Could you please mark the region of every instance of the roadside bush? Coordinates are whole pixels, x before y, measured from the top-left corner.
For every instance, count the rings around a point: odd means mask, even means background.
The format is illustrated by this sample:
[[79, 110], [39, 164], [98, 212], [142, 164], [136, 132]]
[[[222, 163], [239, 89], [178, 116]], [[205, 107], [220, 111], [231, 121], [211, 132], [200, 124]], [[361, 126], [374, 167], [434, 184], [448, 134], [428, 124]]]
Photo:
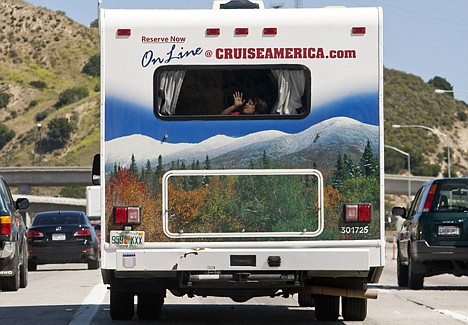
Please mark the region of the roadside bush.
[[1, 149], [9, 142], [14, 138], [16, 134], [15, 133], [13, 130], [8, 129], [8, 127], [3, 124], [0, 124], [0, 149]]
[[100, 54], [96, 54], [91, 57], [90, 58], [83, 68], [82, 71], [84, 73], [94, 77], [98, 77], [100, 74]]
[[54, 105], [57, 109], [58, 108], [65, 106], [78, 101], [89, 96], [89, 93], [86, 87], [75, 87], [73, 88], [67, 89], [60, 93], [57, 103]]

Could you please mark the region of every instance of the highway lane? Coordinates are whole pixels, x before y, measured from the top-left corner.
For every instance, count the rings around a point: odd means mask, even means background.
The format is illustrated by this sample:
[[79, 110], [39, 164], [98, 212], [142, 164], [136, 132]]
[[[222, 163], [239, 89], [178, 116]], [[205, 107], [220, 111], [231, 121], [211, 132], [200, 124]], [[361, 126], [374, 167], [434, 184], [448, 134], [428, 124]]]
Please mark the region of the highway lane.
[[[136, 320], [115, 322], [109, 318], [109, 295], [106, 287], [102, 284], [100, 270], [87, 270], [85, 264], [69, 264], [39, 266], [37, 272], [30, 272], [29, 284], [26, 289], [21, 289], [17, 292], [0, 292], [0, 324], [22, 324], [26, 323], [47, 324], [134, 324]], [[372, 286], [379, 291], [379, 298], [368, 302], [368, 318], [360, 324], [384, 325], [408, 322], [415, 324], [468, 324], [468, 277], [459, 278], [448, 275], [429, 278], [425, 281], [426, 289], [419, 291], [398, 288], [396, 284], [396, 262], [393, 258], [392, 243], [387, 246], [387, 264], [380, 283]], [[161, 319], [158, 323], [165, 324], [285, 324], [321, 324], [315, 320], [313, 308], [304, 308], [298, 307], [296, 296], [288, 298], [256, 298], [242, 304], [235, 303], [226, 298], [179, 298], [168, 295]], [[329, 322], [326, 324], [353, 324], [357, 322], [345, 322], [341, 320], [337, 322]]]

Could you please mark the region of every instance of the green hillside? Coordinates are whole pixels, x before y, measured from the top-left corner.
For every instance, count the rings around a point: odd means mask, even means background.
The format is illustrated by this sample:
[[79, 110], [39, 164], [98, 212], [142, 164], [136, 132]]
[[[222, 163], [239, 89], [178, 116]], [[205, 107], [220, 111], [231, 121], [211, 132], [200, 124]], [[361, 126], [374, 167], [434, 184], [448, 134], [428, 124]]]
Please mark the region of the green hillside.
[[[99, 37], [97, 28], [88, 28], [69, 19], [65, 14], [33, 6], [18, 0], [3, 0], [0, 5], [0, 90], [0, 102], [7, 105], [0, 105], [0, 165], [5, 166], [57, 165], [91, 165], [91, 156], [99, 150], [99, 78], [90, 76], [81, 71], [92, 56], [99, 53]], [[50, 134], [50, 125], [56, 125], [55, 131], [59, 130], [60, 138]], [[86, 96], [74, 96], [83, 90]]]
[[[99, 76], [93, 76], [93, 71], [99, 73], [99, 34], [97, 28], [90, 28], [74, 22], [62, 12], [55, 12], [28, 4], [19, 0], [3, 0], [0, 4], [0, 90], [0, 166], [35, 166], [47, 165], [90, 166], [93, 155], [99, 151]], [[454, 100], [450, 94], [434, 94], [435, 86], [427, 83], [417, 76], [385, 68], [384, 77], [384, 93], [385, 143], [410, 153], [413, 175], [437, 176], [446, 171], [446, 146], [444, 138], [422, 129], [414, 128], [392, 128], [392, 124], [411, 124], [424, 125], [449, 134], [451, 141], [452, 175], [467, 176], [468, 163], [467, 159], [468, 143], [464, 140], [468, 135], [468, 107], [466, 103]], [[386, 149], [386, 173], [405, 173], [406, 157], [392, 150]]]

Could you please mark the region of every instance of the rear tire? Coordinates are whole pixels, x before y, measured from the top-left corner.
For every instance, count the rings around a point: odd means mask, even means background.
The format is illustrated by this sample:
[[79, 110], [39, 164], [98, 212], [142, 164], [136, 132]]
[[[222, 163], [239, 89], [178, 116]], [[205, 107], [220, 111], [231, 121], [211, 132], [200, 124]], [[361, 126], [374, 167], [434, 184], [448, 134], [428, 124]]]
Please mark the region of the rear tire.
[[17, 291], [20, 287], [20, 266], [18, 262], [17, 263], [17, 267], [14, 275], [9, 277], [5, 277], [1, 278], [1, 289], [4, 291]]
[[367, 299], [360, 298], [342, 297], [342, 315], [345, 321], [364, 321], [367, 315]]
[[315, 305], [315, 316], [317, 320], [322, 321], [336, 321], [339, 316], [339, 305], [340, 297], [336, 296], [318, 295], [314, 295]]
[[20, 288], [26, 288], [28, 284], [28, 259], [26, 255], [26, 252], [28, 251], [23, 251], [23, 259], [22, 264], [20, 267]]
[[113, 320], [131, 320], [134, 315], [134, 294], [127, 292], [122, 292], [116, 291], [111, 288], [110, 291], [110, 315]]
[[314, 297], [312, 294], [306, 293], [299, 293], [298, 296], [298, 302], [299, 306], [304, 307], [314, 307], [315, 305]]
[[37, 263], [33, 260], [29, 259], [28, 262], [28, 271], [37, 271]]
[[415, 261], [412, 256], [410, 256], [408, 277], [409, 287], [410, 289], [417, 290], [423, 289], [424, 277], [424, 273], [416, 273], [416, 271], [418, 267], [418, 262]]
[[161, 314], [162, 307], [164, 303], [164, 299], [165, 293], [139, 293], [138, 296], [137, 311], [137, 315], [140, 320], [156, 320], [160, 318]]
[[397, 258], [397, 276], [398, 286], [401, 287], [408, 287], [408, 274], [409, 270], [408, 265], [403, 265], [401, 261], [400, 253], [398, 253]]
[[88, 270], [94, 270], [99, 269], [100, 265], [100, 260], [98, 259], [94, 260], [88, 260], [87, 265], [88, 263]]

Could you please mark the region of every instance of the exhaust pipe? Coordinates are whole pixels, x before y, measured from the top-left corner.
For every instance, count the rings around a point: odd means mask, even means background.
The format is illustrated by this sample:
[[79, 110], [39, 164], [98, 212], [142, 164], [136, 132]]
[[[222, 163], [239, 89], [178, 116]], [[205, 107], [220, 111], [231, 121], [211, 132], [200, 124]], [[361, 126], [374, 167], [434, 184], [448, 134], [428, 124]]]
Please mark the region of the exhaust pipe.
[[369, 289], [365, 290], [358, 290], [343, 288], [339, 288], [319, 286], [310, 286], [304, 288], [302, 292], [307, 293], [321, 295], [336, 296], [340, 296], [356, 298], [377, 299], [378, 295], [378, 291]]

